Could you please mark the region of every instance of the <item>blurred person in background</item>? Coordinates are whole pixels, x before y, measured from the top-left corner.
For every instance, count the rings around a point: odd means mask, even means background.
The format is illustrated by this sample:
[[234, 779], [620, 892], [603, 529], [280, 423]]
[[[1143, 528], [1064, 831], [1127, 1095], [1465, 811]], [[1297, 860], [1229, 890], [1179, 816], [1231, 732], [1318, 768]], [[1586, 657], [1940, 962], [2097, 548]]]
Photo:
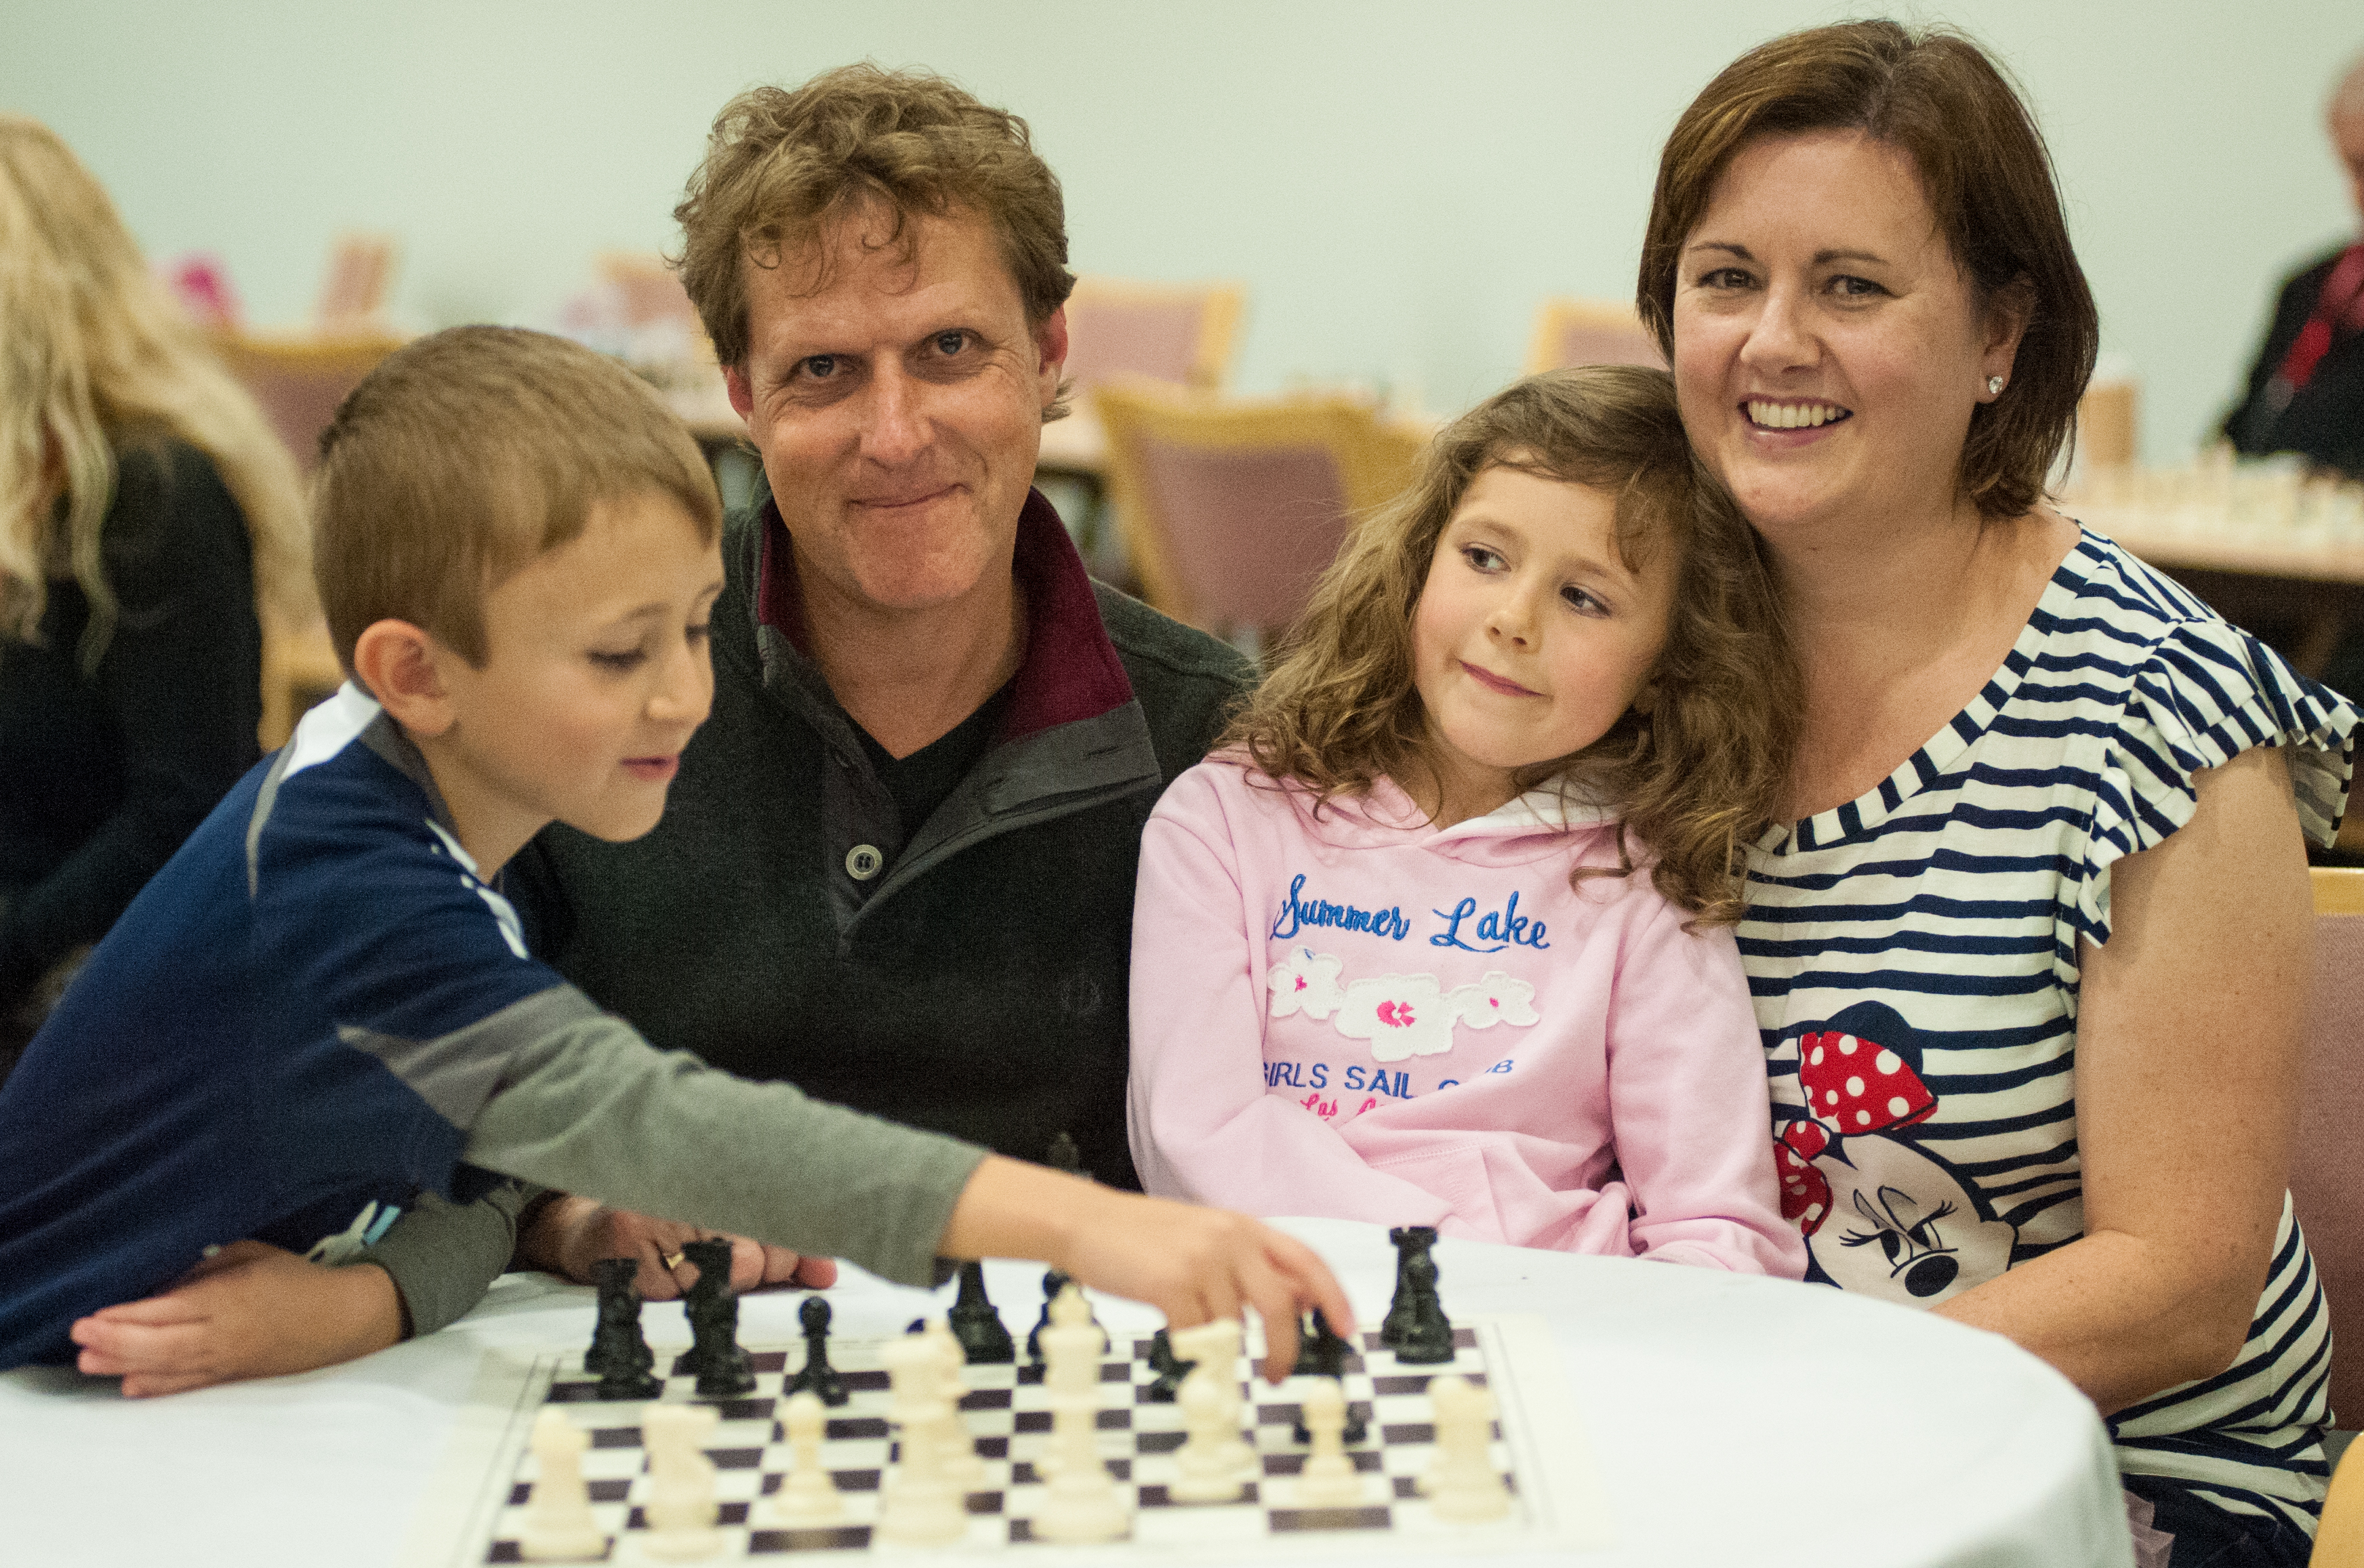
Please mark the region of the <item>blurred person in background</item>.
[[[2364, 479], [2364, 228], [2347, 244], [2313, 261], [2285, 282], [2277, 299], [2272, 323], [2247, 378], [2245, 397], [2224, 422], [2224, 433], [2245, 456], [2291, 451], [2352, 478]], [[2353, 59], [2334, 90], [2326, 115], [2327, 129], [2360, 219], [2364, 217], [2364, 53]]]
[[57, 136], [28, 117], [0, 117], [0, 1076], [36, 1029], [79, 961], [257, 755], [262, 637], [257, 595], [303, 616], [310, 593], [298, 480], [291, 457], [153, 275], [106, 194]]

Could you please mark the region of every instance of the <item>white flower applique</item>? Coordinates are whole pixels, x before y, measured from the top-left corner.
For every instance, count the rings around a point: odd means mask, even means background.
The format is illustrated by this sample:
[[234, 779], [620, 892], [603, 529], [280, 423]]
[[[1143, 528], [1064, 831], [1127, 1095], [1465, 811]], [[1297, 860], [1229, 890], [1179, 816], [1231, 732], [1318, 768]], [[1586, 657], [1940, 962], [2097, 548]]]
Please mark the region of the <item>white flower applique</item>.
[[1429, 973], [1390, 974], [1352, 982], [1346, 988], [1335, 1028], [1347, 1038], [1369, 1040], [1374, 1058], [1382, 1062], [1442, 1053], [1452, 1048], [1455, 1011], [1444, 996], [1438, 977]]
[[1300, 1012], [1316, 1020], [1329, 1019], [1344, 997], [1338, 980], [1343, 961], [1334, 956], [1317, 954], [1308, 948], [1297, 947], [1268, 971], [1269, 1016], [1277, 1019]]
[[1500, 971], [1489, 971], [1478, 984], [1457, 986], [1444, 997], [1458, 1022], [1481, 1030], [1502, 1023], [1526, 1028], [1539, 1022], [1539, 1016], [1532, 1005], [1534, 986]]

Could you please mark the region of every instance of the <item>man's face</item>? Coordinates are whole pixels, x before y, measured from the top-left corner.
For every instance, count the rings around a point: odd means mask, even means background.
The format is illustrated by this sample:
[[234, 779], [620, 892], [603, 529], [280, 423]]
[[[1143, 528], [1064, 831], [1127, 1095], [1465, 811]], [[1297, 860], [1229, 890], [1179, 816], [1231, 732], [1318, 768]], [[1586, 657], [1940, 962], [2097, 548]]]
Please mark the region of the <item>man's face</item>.
[[807, 603], [827, 595], [861, 612], [922, 613], [955, 606], [1008, 580], [1016, 528], [1038, 457], [1043, 411], [1054, 398], [1067, 344], [1063, 311], [1032, 328], [987, 219], [968, 214], [906, 218], [907, 246], [887, 243], [891, 216], [874, 208], [853, 213], [770, 269], [748, 265], [750, 346], [744, 368], [726, 371], [733, 403], [746, 419], [789, 533]]
[[2364, 113], [2351, 113], [2333, 118], [2329, 126], [2336, 154], [2342, 163], [2349, 183], [2351, 199], [2360, 218], [2364, 220]]

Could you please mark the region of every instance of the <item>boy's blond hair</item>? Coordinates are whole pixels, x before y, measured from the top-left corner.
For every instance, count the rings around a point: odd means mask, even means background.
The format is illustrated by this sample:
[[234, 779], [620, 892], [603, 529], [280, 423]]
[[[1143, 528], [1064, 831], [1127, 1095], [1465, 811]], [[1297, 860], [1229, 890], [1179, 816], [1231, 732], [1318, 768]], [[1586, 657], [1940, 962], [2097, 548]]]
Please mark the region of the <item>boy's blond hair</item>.
[[676, 502], [709, 544], [719, 531], [720, 506], [710, 471], [694, 439], [649, 386], [617, 361], [565, 339], [519, 328], [464, 326], [424, 338], [388, 356], [345, 400], [322, 438], [314, 493], [313, 550], [320, 600], [339, 658], [349, 673], [359, 633], [378, 619], [407, 620], [477, 665], [487, 656], [483, 605], [492, 587], [533, 559], [580, 536], [595, 505], [653, 493]]

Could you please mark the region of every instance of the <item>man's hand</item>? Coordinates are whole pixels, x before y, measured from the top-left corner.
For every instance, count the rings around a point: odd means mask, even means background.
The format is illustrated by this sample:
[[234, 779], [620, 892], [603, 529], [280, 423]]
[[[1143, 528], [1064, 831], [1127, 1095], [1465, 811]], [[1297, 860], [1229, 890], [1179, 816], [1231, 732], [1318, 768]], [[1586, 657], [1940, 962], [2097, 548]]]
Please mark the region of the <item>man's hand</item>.
[[[593, 1200], [569, 1195], [542, 1206], [529, 1224], [519, 1251], [526, 1262], [579, 1283], [592, 1283], [591, 1263], [605, 1257], [631, 1257], [641, 1262], [635, 1285], [645, 1300], [673, 1300], [697, 1278], [697, 1269], [680, 1257], [681, 1243], [719, 1234], [700, 1228], [601, 1206]], [[731, 1285], [742, 1293], [772, 1284], [822, 1288], [836, 1282], [835, 1260], [810, 1257], [744, 1238], [728, 1236], [732, 1244]]]
[[402, 1335], [402, 1304], [388, 1273], [372, 1263], [333, 1269], [250, 1239], [224, 1246], [162, 1295], [103, 1309], [72, 1324], [69, 1335], [81, 1349], [77, 1365], [85, 1373], [119, 1376], [127, 1398], [164, 1395], [238, 1379], [294, 1373], [351, 1360], [396, 1343]]

